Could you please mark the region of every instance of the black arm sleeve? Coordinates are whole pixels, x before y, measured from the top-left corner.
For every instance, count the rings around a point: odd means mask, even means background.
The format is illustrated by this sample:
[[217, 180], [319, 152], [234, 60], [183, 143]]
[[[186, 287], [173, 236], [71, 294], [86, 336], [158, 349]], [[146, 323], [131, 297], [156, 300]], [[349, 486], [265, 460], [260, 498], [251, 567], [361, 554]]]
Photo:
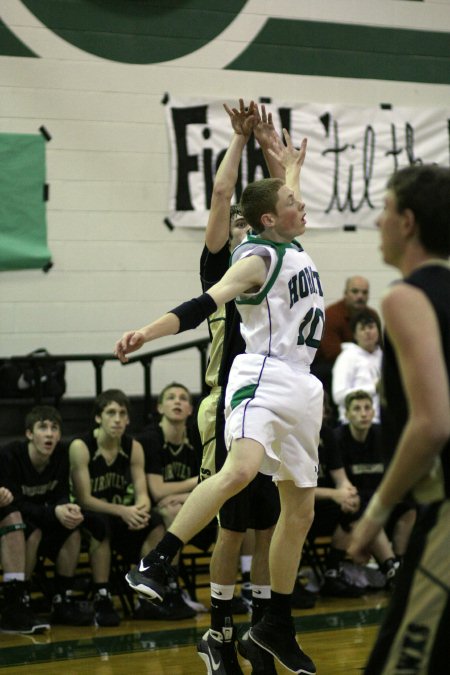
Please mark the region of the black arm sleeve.
[[218, 308], [213, 298], [207, 293], [202, 294], [202, 295], [185, 302], [169, 311], [178, 317], [180, 322], [180, 327], [178, 333], [195, 328], [199, 325], [211, 314]]

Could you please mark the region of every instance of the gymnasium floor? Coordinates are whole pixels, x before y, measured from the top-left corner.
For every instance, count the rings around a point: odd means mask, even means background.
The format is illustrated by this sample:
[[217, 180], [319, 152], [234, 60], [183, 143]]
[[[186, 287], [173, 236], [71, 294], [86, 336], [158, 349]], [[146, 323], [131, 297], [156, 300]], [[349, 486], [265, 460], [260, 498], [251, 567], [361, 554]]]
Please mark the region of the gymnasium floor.
[[[76, 675], [80, 674], [107, 675], [204, 675], [206, 669], [196, 654], [195, 645], [209, 624], [209, 614], [199, 614], [194, 619], [172, 622], [123, 620], [117, 628], [73, 627], [54, 626], [48, 633], [35, 636], [15, 636], [0, 634], [0, 667], [6, 675], [21, 674]], [[388, 597], [384, 592], [370, 593], [358, 599], [319, 598], [315, 608], [308, 610], [294, 610], [298, 638], [304, 650], [313, 657], [319, 675], [350, 675], [361, 672], [375, 636]], [[250, 675], [252, 666], [240, 658], [242, 670], [246, 675]], [[248, 624], [248, 616], [236, 616], [236, 626]], [[199, 600], [207, 604], [207, 592], [199, 590]], [[278, 674], [289, 672], [278, 664]]]

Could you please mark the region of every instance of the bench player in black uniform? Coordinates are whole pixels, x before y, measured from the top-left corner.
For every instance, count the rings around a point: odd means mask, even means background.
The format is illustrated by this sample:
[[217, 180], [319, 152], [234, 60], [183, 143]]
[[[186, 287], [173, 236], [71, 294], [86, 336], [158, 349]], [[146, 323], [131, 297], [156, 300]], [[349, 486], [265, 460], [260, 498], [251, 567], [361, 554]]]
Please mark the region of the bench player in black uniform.
[[[333, 431], [345, 472], [351, 484], [358, 490], [359, 504], [357, 511], [341, 514], [338, 526], [334, 534], [326, 565], [325, 582], [321, 592], [326, 595], [360, 595], [361, 591], [352, 586], [346, 590], [346, 578], [342, 573], [341, 564], [345, 558], [351, 530], [366, 508], [369, 501], [381, 481], [385, 468], [383, 456], [380, 425], [373, 422], [375, 412], [372, 396], [363, 390], [356, 390], [346, 396], [344, 404], [348, 424], [340, 425]], [[390, 542], [383, 528], [372, 543], [371, 552], [379, 564], [380, 569], [389, 584], [393, 583], [398, 565]]]
[[[173, 382], [164, 387], [157, 397], [157, 410], [160, 416], [159, 424], [143, 431], [137, 438], [143, 446], [145, 457], [145, 469], [149, 491], [155, 511], [159, 513], [163, 520], [165, 529], [169, 528], [184, 502], [198, 483], [200, 455], [199, 441], [190, 436], [187, 421], [193, 411], [191, 392], [181, 383]], [[179, 555], [172, 561], [173, 575], [170, 584], [170, 591], [161, 604], [142, 603], [136, 613], [138, 617], [153, 619], [178, 620], [195, 616], [195, 610], [185, 602], [179, 586], [178, 573]]]
[[14, 503], [14, 497], [8, 488], [0, 487], [0, 559], [3, 572], [3, 590], [4, 600], [1, 610], [0, 628], [1, 632], [31, 634], [41, 632], [49, 628], [48, 622], [42, 622], [34, 614], [30, 606], [25, 579], [26, 555], [24, 531], [25, 527], [20, 513]]
[[36, 564], [38, 555], [44, 555], [54, 561], [56, 566], [55, 582], [56, 590], [52, 605], [51, 623], [75, 625], [86, 625], [92, 622], [93, 614], [74, 602], [72, 593], [75, 573], [79, 558], [81, 540], [80, 529], [84, 519], [79, 506], [70, 502], [68, 449], [60, 443], [62, 422], [59, 412], [51, 406], [36, 406], [26, 417], [26, 440], [9, 443], [2, 451], [2, 463], [5, 476], [5, 483], [14, 496], [14, 505], [21, 514], [26, 527], [26, 578], [30, 579]]
[[433, 165], [407, 167], [393, 175], [388, 182], [383, 211], [377, 221], [381, 236], [381, 248], [384, 261], [400, 270], [403, 280], [391, 287], [383, 299], [382, 306], [386, 333], [383, 372], [384, 403], [382, 419], [385, 442], [394, 451], [392, 460], [379, 487], [354, 532], [350, 552], [357, 561], [367, 559], [367, 549], [388, 518], [396, 503], [410, 491], [418, 502], [424, 505], [416, 523], [393, 596], [374, 648], [365, 671], [366, 675], [394, 675], [407, 672], [420, 675], [448, 672], [450, 623], [450, 567], [449, 563], [450, 519], [450, 274], [448, 262], [450, 251], [450, 169]]
[[112, 550], [121, 553], [128, 562], [135, 562], [143, 552], [148, 551], [163, 536], [164, 528], [160, 516], [150, 513], [151, 504], [147, 488], [144, 467], [144, 454], [142, 445], [126, 433], [130, 412], [130, 402], [121, 390], [110, 389], [99, 395], [94, 403], [94, 414], [97, 427], [88, 433], [72, 441], [69, 448], [72, 480], [76, 499], [86, 512], [92, 511], [103, 520], [107, 535], [102, 541], [98, 541], [93, 534], [90, 545], [90, 557], [93, 577], [95, 621], [100, 626], [114, 626], [119, 624], [120, 618], [113, 605], [108, 585]]

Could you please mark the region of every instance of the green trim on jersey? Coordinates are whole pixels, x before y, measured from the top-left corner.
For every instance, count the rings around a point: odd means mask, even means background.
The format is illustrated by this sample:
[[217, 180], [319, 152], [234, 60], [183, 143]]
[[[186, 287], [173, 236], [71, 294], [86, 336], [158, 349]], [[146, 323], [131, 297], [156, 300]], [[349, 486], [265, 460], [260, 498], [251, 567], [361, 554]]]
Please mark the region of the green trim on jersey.
[[273, 286], [279, 273], [286, 250], [291, 248], [295, 248], [302, 252], [304, 250], [299, 243], [294, 240], [289, 243], [281, 243], [263, 239], [258, 236], [249, 235], [248, 240], [244, 242], [237, 247], [248, 245], [250, 243], [265, 245], [271, 247], [276, 251], [278, 258], [274, 271], [264, 287], [259, 293], [249, 298], [237, 299], [235, 301], [237, 305], [258, 305], [263, 301]]
[[254, 397], [258, 384], [253, 384], [251, 385], [247, 385], [237, 390], [232, 397], [230, 404], [232, 410], [234, 409], [241, 403], [246, 399], [250, 399]]

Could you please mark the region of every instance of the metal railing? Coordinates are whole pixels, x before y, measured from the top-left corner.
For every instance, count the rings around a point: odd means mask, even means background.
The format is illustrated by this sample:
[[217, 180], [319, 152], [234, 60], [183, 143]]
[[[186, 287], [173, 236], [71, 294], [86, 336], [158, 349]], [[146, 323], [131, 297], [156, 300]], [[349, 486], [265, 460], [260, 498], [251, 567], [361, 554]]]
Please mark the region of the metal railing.
[[144, 398], [146, 409], [150, 409], [152, 394], [152, 380], [151, 371], [154, 360], [159, 357], [197, 347], [199, 353], [202, 390], [202, 394], [206, 393], [205, 377], [207, 365], [207, 354], [210, 341], [208, 337], [197, 340], [183, 343], [130, 357], [128, 363], [122, 364], [113, 354], [63, 354], [16, 356], [5, 359], [21, 366], [25, 365], [33, 369], [35, 386], [33, 392], [33, 397], [38, 405], [43, 399], [41, 380], [43, 374], [42, 367], [43, 363], [66, 362], [92, 362], [95, 373], [95, 385], [96, 397], [103, 391], [103, 368], [106, 361], [115, 361], [122, 366], [127, 366], [137, 362], [141, 363], [143, 368]]

